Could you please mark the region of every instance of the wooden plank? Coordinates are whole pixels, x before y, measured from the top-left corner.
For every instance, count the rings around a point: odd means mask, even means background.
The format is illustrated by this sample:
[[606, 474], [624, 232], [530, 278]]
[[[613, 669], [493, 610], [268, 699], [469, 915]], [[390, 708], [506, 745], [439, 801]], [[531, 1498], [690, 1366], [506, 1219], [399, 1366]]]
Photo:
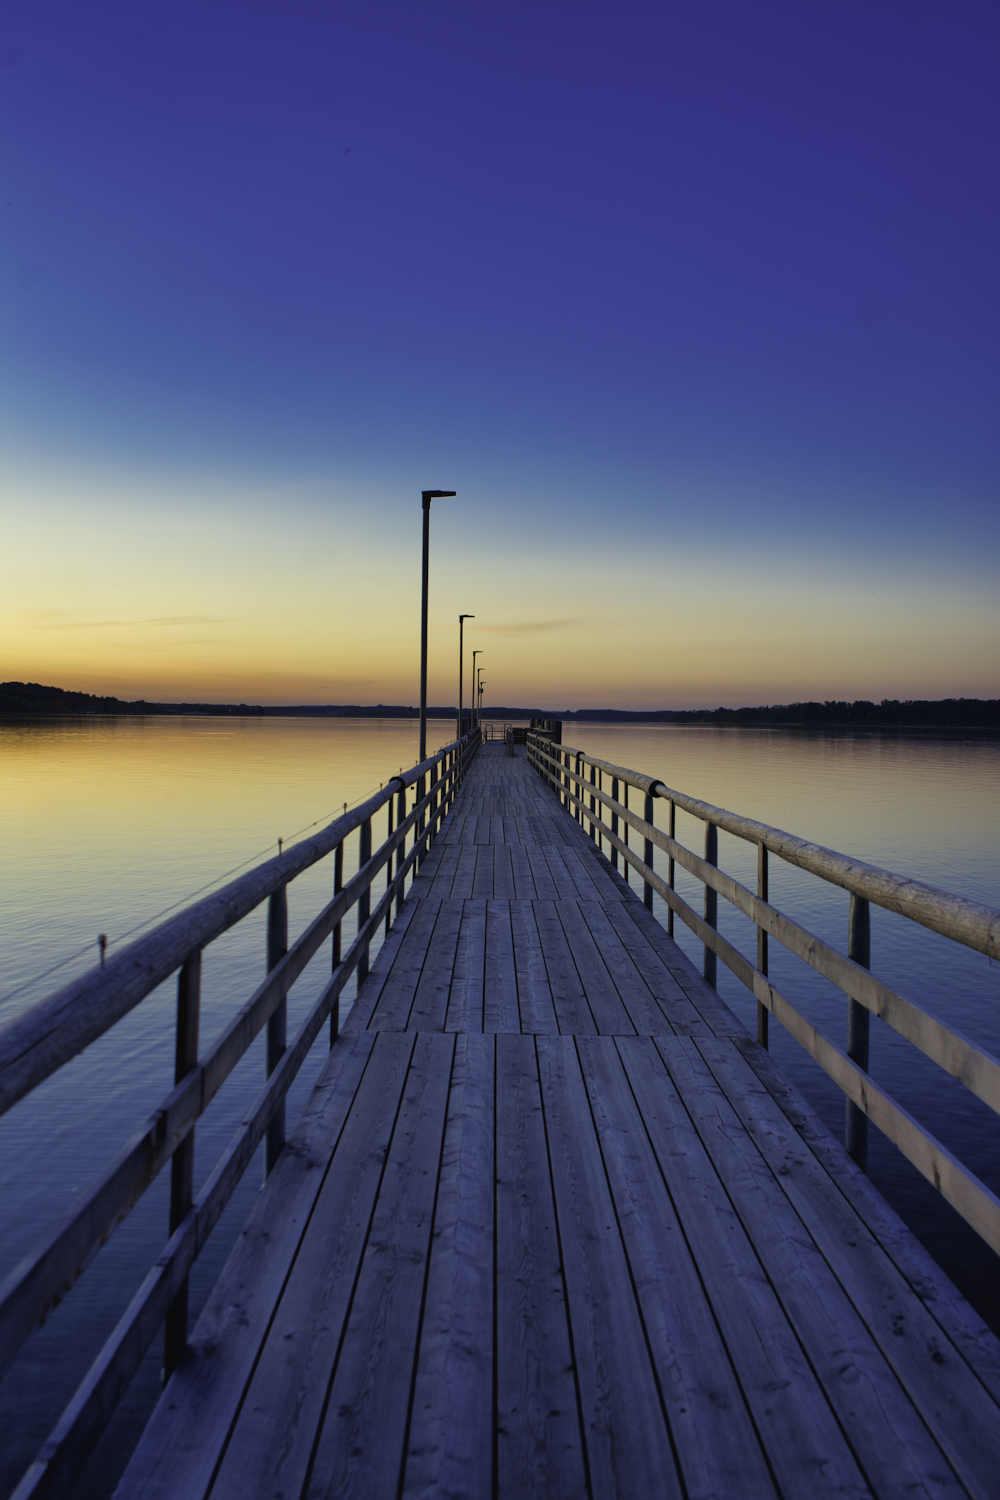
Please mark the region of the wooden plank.
[[[414, 887], [417, 894], [446, 899], [450, 898], [459, 856], [457, 846], [438, 843], [433, 850], [434, 862], [433, 867], [429, 870], [426, 861], [414, 882]], [[427, 878], [424, 884], [425, 873]]]
[[509, 904], [521, 1027], [523, 1033], [556, 1034], [559, 1029], [548, 976], [537, 928], [534, 903], [527, 901], [514, 901]]
[[674, 1029], [655, 1000], [640, 971], [609, 918], [604, 904], [599, 902], [579, 903], [579, 921], [584, 924], [595, 952], [606, 967], [610, 979], [631, 1023], [631, 1029], [641, 1034], [673, 1033]]
[[616, 1500], [622, 1496], [682, 1496], [684, 1492], [677, 1471], [661, 1400], [582, 1077], [574, 1039], [567, 1037], [538, 1037], [536, 1041], [551, 1172], [562, 1249], [567, 1302], [575, 1351], [582, 1424], [586, 1440], [591, 1493], [595, 1500]]
[[745, 1027], [711, 987], [707, 985], [674, 939], [668, 937], [659, 923], [639, 901], [621, 902], [621, 908], [636, 926], [667, 968], [694, 1009], [702, 1016], [711, 1032], [717, 1035], [747, 1035]]
[[510, 845], [512, 875], [515, 888], [514, 899], [533, 899], [538, 895], [531, 868], [525, 848], [521, 844]]
[[490, 901], [487, 907], [485, 994], [483, 1017], [483, 1030], [487, 1032], [519, 1033], [521, 1029], [510, 908], [508, 901]]
[[337, 1495], [339, 1500], [397, 1494], [402, 1472], [411, 1390], [415, 1370], [426, 1269], [446, 1119], [455, 1037], [441, 1034], [418, 1034], [380, 1191], [316, 1445], [307, 1491], [310, 1497]]
[[477, 859], [472, 891], [473, 898], [490, 900], [494, 894], [494, 848], [489, 846], [477, 846]]
[[490, 841], [490, 812], [483, 807], [477, 818], [474, 836], [472, 841], [477, 845], [488, 845]]
[[[739, 1080], [731, 1080], [731, 1097], [719, 1086], [692, 1039], [679, 1038], [668, 1045], [671, 1076], [791, 1322], [801, 1341], [826, 1396], [875, 1494], [962, 1494], [961, 1488], [889, 1364], [838, 1281], [810, 1231], [783, 1191], [784, 1179], [772, 1171], [738, 1120]], [[720, 1045], [734, 1058], [740, 1057], [725, 1040]], [[706, 1039], [702, 1045], [713, 1049], [716, 1039]]]
[[[714, 1085], [726, 1094], [729, 1107], [771, 1170], [784, 1198], [813, 1240], [876, 1345], [886, 1365], [912, 1401], [970, 1494], [985, 1498], [994, 1494], [1000, 1466], [1000, 1407], [969, 1368], [936, 1321], [862, 1223], [810, 1151], [790, 1129], [789, 1123], [739, 1052], [726, 1040], [711, 1038], [696, 1043]], [[886, 1415], [917, 1456], [914, 1438], [887, 1407]], [[856, 1429], [851, 1438], [866, 1463]]]
[[780, 1074], [763, 1050], [750, 1038], [733, 1037], [733, 1043], [756, 1076], [873, 1236], [995, 1399], [1000, 1403], [1000, 1343], [866, 1176], [849, 1157], [795, 1087]]
[[401, 1090], [414, 1038], [363, 1033], [339, 1039], [285, 1151], [268, 1180], [192, 1333], [188, 1357], [172, 1376], [115, 1491], [115, 1500], [165, 1500], [178, 1495], [194, 1500], [206, 1494], [229, 1435], [280, 1294], [325, 1179], [330, 1158], [352, 1108], [367, 1067], [372, 1067], [369, 1092], [386, 1097]]
[[508, 900], [516, 897], [515, 880], [513, 870], [511, 845], [500, 844], [494, 847], [494, 885], [493, 894], [495, 898]]
[[698, 1271], [663, 1180], [618, 1053], [610, 1040], [585, 1038], [578, 1041], [578, 1053], [632, 1275], [687, 1495], [740, 1496], [742, 1500], [776, 1496], [775, 1486]]
[[[622, 910], [622, 903], [602, 903], [603, 919], [610, 926], [635, 965], [636, 969], [671, 1029], [678, 1034], [710, 1035], [711, 1031], [701, 1014], [694, 1006], [648, 940], [643, 928], [632, 920], [630, 913]], [[596, 928], [600, 930], [600, 919], [595, 918]]]
[[387, 979], [397, 958], [408, 928], [419, 906], [418, 899], [408, 899], [396, 919], [354, 1001], [341, 1020], [340, 1031], [361, 1031], [367, 1027], [375, 1010]]
[[561, 900], [571, 900], [578, 898], [579, 892], [571, 871], [568, 870], [559, 846], [551, 843], [541, 846], [545, 861], [557, 893], [557, 898]]
[[485, 985], [486, 921], [487, 902], [469, 900], [462, 903], [462, 916], [458, 939], [447, 1014], [444, 1029], [448, 1031], [477, 1033], [483, 1031]]
[[380, 994], [378, 1003], [367, 1023], [369, 1028], [405, 1030], [436, 922], [443, 903], [433, 898], [417, 899], [415, 910]]
[[453, 883], [452, 892], [452, 899], [471, 899], [473, 895], [473, 887], [475, 876], [478, 850], [471, 844], [463, 844], [460, 849], [460, 856]]
[[665, 1063], [688, 1038], [656, 1038], [653, 1051], [647, 1039], [615, 1039], [636, 1101], [739, 1381], [782, 1496], [844, 1495], [871, 1500], [870, 1491], [769, 1279], [681, 1101]]
[[545, 858], [545, 848], [541, 845], [537, 843], [526, 845], [526, 852], [539, 899], [555, 899], [559, 894]]
[[435, 1500], [441, 1496], [463, 1496], [470, 1500], [492, 1500], [493, 1467], [494, 1146], [494, 1039], [476, 1035], [457, 1037], [452, 1077], [404, 1476], [403, 1495], [409, 1500]]
[[598, 1029], [587, 1000], [584, 988], [558, 915], [558, 902], [538, 901], [533, 904], [536, 925], [559, 1029], [563, 1034], [596, 1034]]
[[497, 1493], [503, 1496], [517, 1495], [533, 1500], [578, 1500], [588, 1492], [555, 1211], [553, 1203], [533, 1038], [496, 1036], [496, 1293]]
[[417, 1031], [444, 1030], [448, 1010], [463, 910], [463, 902], [450, 900], [441, 902], [438, 918], [426, 954], [407, 1024], [408, 1029]]
[[602, 1034], [634, 1034], [636, 1030], [580, 908], [577, 901], [562, 901], [555, 904], [572, 957], [598, 1031]]
[[517, 845], [520, 841], [518, 825], [517, 806], [512, 800], [505, 810], [503, 818], [503, 843], [510, 845]]

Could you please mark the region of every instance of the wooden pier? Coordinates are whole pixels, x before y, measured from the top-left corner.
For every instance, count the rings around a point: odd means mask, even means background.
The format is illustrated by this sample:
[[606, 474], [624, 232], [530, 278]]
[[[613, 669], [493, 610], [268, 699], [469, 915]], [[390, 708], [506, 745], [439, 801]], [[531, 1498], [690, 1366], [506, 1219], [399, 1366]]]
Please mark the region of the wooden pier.
[[119, 1500], [302, 1500], [306, 1497], [646, 1500], [650, 1497], [900, 1497], [1000, 1495], [1000, 1346], [642, 902], [526, 760], [492, 743], [479, 749], [345, 1023], [303, 1117], [287, 1142], [116, 1492]]

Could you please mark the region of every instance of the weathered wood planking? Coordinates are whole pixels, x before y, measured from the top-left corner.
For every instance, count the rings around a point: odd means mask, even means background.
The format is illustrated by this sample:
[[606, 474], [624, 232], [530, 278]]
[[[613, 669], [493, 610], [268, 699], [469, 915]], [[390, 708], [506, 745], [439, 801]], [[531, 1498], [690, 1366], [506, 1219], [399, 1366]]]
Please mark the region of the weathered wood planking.
[[346, 1021], [301, 1125], [278, 1162], [117, 1492], [118, 1500], [340, 1496], [399, 1497], [717, 1497], [722, 1500], [995, 1498], [1000, 1467], [1000, 1346], [753, 1040], [539, 779], [501, 747], [484, 747]]

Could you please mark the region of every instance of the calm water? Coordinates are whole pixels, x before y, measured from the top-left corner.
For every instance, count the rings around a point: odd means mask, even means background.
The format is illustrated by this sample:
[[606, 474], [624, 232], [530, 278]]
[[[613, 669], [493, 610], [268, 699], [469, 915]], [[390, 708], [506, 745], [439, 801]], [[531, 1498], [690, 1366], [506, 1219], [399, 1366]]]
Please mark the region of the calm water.
[[[276, 852], [274, 846], [361, 799], [416, 756], [416, 725], [400, 721], [155, 719], [64, 720], [0, 727], [4, 865], [0, 1021], [93, 964], [98, 932], [115, 941], [230, 871]], [[919, 879], [1000, 907], [1000, 743], [986, 739], [844, 732], [822, 735], [783, 730], [589, 726], [570, 729], [566, 738], [591, 753], [660, 777], [674, 787]], [[6, 1274], [137, 1126], [172, 1083], [173, 983], [163, 986], [104, 1038], [0, 1121], [0, 1186], [4, 1201], [0, 1275]], [[6, 1493], [44, 1437], [165, 1239], [167, 1174], [163, 1174], [0, 1386], [0, 1423], [5, 1431], [0, 1494]], [[1000, 973], [985, 958], [873, 909], [872, 968], [881, 978], [993, 1052], [1000, 1053]], [[872, 1030], [872, 1072], [980, 1176], [1000, 1192], [1000, 1125], [995, 1116], [877, 1021]], [[869, 1173], [992, 1325], [1000, 1326], [996, 1259], [875, 1131]], [[201, 1037], [208, 1044], [263, 974], [263, 910], [207, 950]], [[848, 895], [772, 860], [772, 900], [822, 937], [844, 944]], [[262, 1081], [263, 1061], [259, 1044], [249, 1053], [198, 1128], [198, 1182], [207, 1175]], [[158, 1389], [159, 1351], [153, 1350], [85, 1480], [83, 1494], [106, 1494]], [[772, 943], [771, 973], [777, 986], [839, 1042], [844, 1037], [846, 1002], [838, 992]], [[843, 1095], [773, 1021], [772, 1054], [838, 1135], [843, 1131]], [[260, 1186], [252, 1167], [193, 1274], [192, 1301], [197, 1313]], [[323, 863], [290, 888], [290, 926], [294, 937], [328, 895], [333, 870]], [[720, 834], [720, 865], [753, 887], [756, 853], [738, 840]], [[290, 1027], [308, 1007], [325, 975], [318, 959], [290, 996]], [[720, 899], [720, 929], [752, 956], [753, 928]], [[720, 965], [719, 991], [752, 1028], [753, 999]], [[291, 1123], [323, 1061], [321, 1040], [289, 1099]], [[700, 850], [701, 826], [678, 814], [678, 838]], [[678, 887], [700, 907], [702, 887], [678, 870]], [[677, 938], [700, 967], [701, 948], [677, 922]], [[431, 748], [451, 739], [451, 724], [431, 725]]]

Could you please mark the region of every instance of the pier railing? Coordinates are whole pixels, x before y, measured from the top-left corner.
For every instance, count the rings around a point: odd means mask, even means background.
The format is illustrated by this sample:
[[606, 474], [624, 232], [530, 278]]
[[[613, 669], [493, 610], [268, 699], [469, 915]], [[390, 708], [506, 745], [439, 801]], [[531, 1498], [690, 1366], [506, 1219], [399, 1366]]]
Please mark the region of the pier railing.
[[[992, 1248], [1000, 1254], [1000, 1199], [868, 1074], [870, 1015], [874, 1013], [990, 1107], [1000, 1114], [1000, 1060], [870, 974], [870, 906], [874, 904], [995, 959], [1000, 959], [1000, 911], [865, 863], [684, 794], [653, 778], [529, 733], [527, 757], [594, 840], [608, 843], [612, 865], [635, 869], [642, 883], [644, 904], [652, 912], [654, 891], [667, 904], [667, 931], [672, 936], [675, 913], [704, 944], [703, 977], [715, 986], [718, 957], [756, 997], [758, 1042], [768, 1046], [768, 1019], [773, 1014], [834, 1080], [846, 1095], [845, 1147], [863, 1169], [867, 1162], [867, 1121], [871, 1120]], [[777, 857], [851, 893], [845, 954], [832, 947], [769, 903], [769, 855]], [[847, 1046], [842, 1049], [813, 1024], [768, 978], [769, 942], [772, 938], [840, 989], [847, 998]], [[757, 847], [757, 893], [718, 868], [719, 829]], [[719, 894], [756, 926], [756, 963], [752, 962], [716, 930]], [[675, 836], [678, 808], [704, 823], [704, 856], [682, 845]], [[699, 913], [674, 889], [677, 865], [704, 883], [703, 910]], [[654, 826], [654, 799], [667, 801], [667, 832]], [[666, 878], [653, 867], [654, 847], [668, 856]], [[630, 788], [644, 796], [642, 816], [628, 806]], [[638, 835], [643, 853], [629, 846], [630, 829]]]
[[[178, 973], [175, 1086], [66, 1219], [62, 1220], [0, 1286], [0, 1375], [27, 1338], [59, 1302], [166, 1164], [172, 1167], [168, 1242], [16, 1493], [16, 1497], [66, 1494], [162, 1324], [166, 1323], [165, 1366], [168, 1375], [184, 1354], [188, 1330], [188, 1273], [261, 1143], [265, 1141], [265, 1171], [269, 1173], [285, 1141], [284, 1097], [328, 1018], [331, 1046], [338, 1033], [339, 997], [354, 972], [361, 983], [368, 971], [370, 946], [383, 922], [387, 931], [405, 896], [405, 881], [432, 841], [482, 740], [478, 729], [392, 780], [377, 794], [321, 830], [168, 920], [97, 969], [32, 1008], [0, 1030], [0, 1113], [4, 1112], [113, 1026], [172, 974]], [[204, 1055], [198, 1049], [202, 950], [267, 900], [266, 977]], [[194, 1126], [247, 1049], [265, 1027], [267, 1082], [198, 1195], [193, 1197]], [[333, 896], [293, 945], [288, 944], [288, 886], [298, 875], [333, 855]], [[332, 974], [289, 1045], [286, 1034], [288, 992], [327, 939], [332, 939]], [[358, 834], [358, 872], [344, 884], [344, 841]], [[372, 820], [384, 808], [387, 813], [387, 837], [373, 853]], [[343, 919], [357, 907], [357, 934], [342, 953]], [[385, 871], [385, 888], [373, 905], [373, 883]]]

